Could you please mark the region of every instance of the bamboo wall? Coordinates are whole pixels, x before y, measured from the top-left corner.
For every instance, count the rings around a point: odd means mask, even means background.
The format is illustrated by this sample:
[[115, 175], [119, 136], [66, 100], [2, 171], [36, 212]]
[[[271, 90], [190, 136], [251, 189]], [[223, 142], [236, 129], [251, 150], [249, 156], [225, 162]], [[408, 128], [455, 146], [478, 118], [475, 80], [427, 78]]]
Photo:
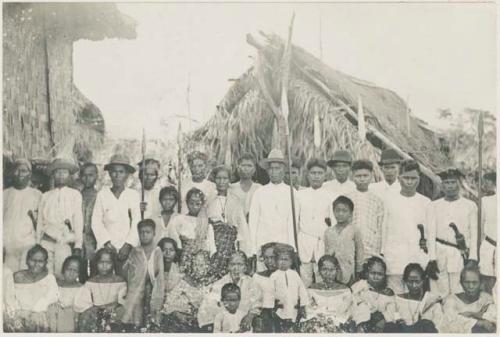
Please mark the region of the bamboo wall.
[[[105, 134], [89, 126], [76, 123], [76, 116], [85, 104], [90, 103], [73, 84], [73, 39], [63, 31], [53, 32], [43, 27], [50, 27], [50, 15], [45, 24], [40, 14], [22, 6], [4, 6], [3, 37], [3, 67], [4, 71], [3, 102], [3, 154], [25, 155], [30, 158], [50, 158], [53, 142], [57, 145], [63, 144], [71, 137], [76, 136], [78, 148], [87, 153], [101, 145]], [[47, 81], [46, 66], [48, 66], [49, 76], [51, 130], [49, 126], [49, 115], [47, 93]], [[45, 50], [45, 39], [47, 44], [47, 58]]]

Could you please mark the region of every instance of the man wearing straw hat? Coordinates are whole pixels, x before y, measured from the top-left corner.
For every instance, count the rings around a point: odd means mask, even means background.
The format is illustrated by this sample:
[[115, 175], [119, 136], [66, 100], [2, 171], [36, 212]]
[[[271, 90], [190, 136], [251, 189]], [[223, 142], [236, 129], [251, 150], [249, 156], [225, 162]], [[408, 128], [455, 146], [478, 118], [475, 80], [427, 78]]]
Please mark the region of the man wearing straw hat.
[[[293, 222], [291, 203], [290, 187], [283, 182], [286, 162], [284, 158], [283, 153], [279, 150], [273, 149], [270, 153], [267, 159], [261, 161], [260, 166], [268, 172], [270, 178], [270, 182], [256, 190], [251, 202], [249, 215], [250, 249], [252, 255], [256, 256], [259, 247], [269, 242], [278, 242], [288, 244], [295, 247]], [[263, 270], [263, 266], [260, 262], [257, 267], [258, 271]], [[296, 210], [298, 211], [300, 206], [296, 199]]]
[[369, 190], [376, 195], [382, 199], [387, 192], [394, 192], [399, 193], [401, 186], [398, 180], [399, 170], [402, 159], [395, 150], [391, 149], [386, 149], [382, 151], [381, 156], [380, 162], [378, 164], [384, 176], [384, 180], [369, 185]]
[[38, 239], [40, 243], [48, 252], [48, 262], [47, 266], [50, 272], [60, 276], [62, 270], [62, 265], [66, 257], [72, 255], [72, 249], [70, 245], [74, 245], [74, 254], [82, 257], [83, 226], [82, 196], [78, 190], [68, 187], [70, 177], [80, 170], [74, 161], [68, 158], [60, 157], [62, 158], [56, 158], [48, 165], [48, 172], [52, 176], [55, 188], [43, 194], [40, 202], [37, 232]]
[[3, 241], [5, 252], [5, 262], [10, 269], [14, 272], [25, 268], [26, 264], [26, 252], [36, 243], [35, 229], [37, 212], [42, 193], [38, 190], [29, 186], [30, 182], [32, 169], [31, 164], [28, 160], [19, 158], [14, 161], [13, 180], [13, 186], [8, 188], [3, 191]]
[[338, 150], [333, 153], [333, 158], [327, 162], [327, 165], [332, 168], [335, 176], [335, 179], [327, 182], [323, 185], [326, 189], [338, 195], [345, 195], [350, 192], [354, 191], [356, 187], [353, 181], [349, 180], [350, 171], [350, 167], [352, 163], [352, 156], [350, 152], [345, 150]]
[[[429, 211], [429, 224], [430, 228], [434, 228], [436, 242], [435, 246], [437, 261], [437, 267], [439, 270], [438, 280], [431, 280], [431, 290], [444, 297], [450, 294], [461, 292], [462, 288], [460, 284], [460, 273], [467, 259], [472, 259], [477, 261], [478, 213], [478, 208], [474, 202], [460, 196], [460, 179], [464, 176], [458, 169], [450, 168], [438, 174], [442, 181], [442, 185], [445, 196], [431, 203]], [[455, 224], [455, 228], [449, 225], [452, 223]], [[466, 247], [467, 251], [460, 249]], [[457, 245], [454, 247], [449, 243]], [[460, 233], [458, 236], [456, 230]]]
[[130, 159], [125, 154], [115, 154], [111, 158], [109, 163], [104, 166], [104, 170], [108, 172], [112, 182], [112, 187], [105, 186], [98, 192], [92, 217], [92, 229], [96, 238], [97, 244], [97, 249], [104, 247], [118, 252], [120, 262], [125, 261], [131, 249], [137, 245], [139, 241], [137, 231], [137, 225], [140, 220], [140, 197], [137, 191], [125, 186], [130, 174], [134, 173], [135, 169], [130, 163]]

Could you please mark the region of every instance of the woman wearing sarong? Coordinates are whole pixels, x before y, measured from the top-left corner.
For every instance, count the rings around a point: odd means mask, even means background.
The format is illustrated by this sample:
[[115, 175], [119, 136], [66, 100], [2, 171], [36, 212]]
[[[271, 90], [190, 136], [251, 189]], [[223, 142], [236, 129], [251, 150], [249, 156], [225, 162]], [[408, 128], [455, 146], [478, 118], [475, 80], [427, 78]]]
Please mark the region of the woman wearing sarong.
[[214, 234], [212, 226], [208, 223], [208, 219], [205, 202], [205, 197], [202, 191], [196, 188], [192, 188], [187, 192], [186, 201], [188, 209], [188, 214], [181, 214], [173, 218], [166, 231], [166, 236], [174, 239], [182, 250], [180, 263], [181, 271], [185, 272], [185, 267], [189, 266], [193, 253], [202, 250], [208, 251], [211, 255], [216, 252], [216, 248], [214, 238]]
[[[167, 280], [167, 290], [164, 304], [162, 312], [162, 321], [161, 328], [162, 332], [182, 333], [183, 332], [204, 332], [198, 327], [197, 314], [203, 298], [208, 292], [209, 286], [214, 280], [213, 275], [209, 268], [209, 257], [207, 251], [198, 251], [193, 256], [190, 267], [186, 269], [190, 271], [179, 278], [174, 279], [175, 284], [169, 285]], [[164, 245], [168, 245], [167, 241]]]
[[442, 301], [440, 297], [431, 293], [425, 289], [425, 272], [419, 263], [411, 263], [406, 266], [403, 275], [403, 279], [409, 292], [395, 296], [397, 315], [399, 318], [396, 322], [395, 332], [412, 333], [434, 333], [438, 332], [438, 328], [442, 321], [443, 315], [441, 303]]
[[228, 262], [231, 255], [240, 245], [241, 241], [245, 241], [241, 246], [246, 247], [248, 240], [248, 232], [247, 223], [245, 218], [244, 211], [241, 207], [241, 202], [235, 194], [228, 192], [230, 180], [230, 169], [224, 166], [219, 166], [213, 169], [209, 179], [215, 182], [218, 195], [207, 202], [207, 210], [209, 221], [213, 228], [216, 248], [216, 252], [211, 258], [213, 270], [216, 272], [217, 277], [221, 277], [228, 272]]
[[125, 310], [122, 319], [122, 323], [131, 324], [135, 327], [146, 327], [146, 331], [155, 331], [155, 327], [159, 326], [160, 318], [160, 310], [163, 304], [164, 290], [164, 266], [162, 250], [154, 243], [156, 226], [154, 221], [150, 219], [146, 219], [139, 222], [137, 226], [140, 242], [140, 246], [133, 248], [128, 258], [123, 267], [123, 274], [127, 282], [127, 293], [124, 306]]
[[114, 252], [106, 248], [102, 248], [97, 251], [95, 256], [96, 262], [97, 274], [88, 280], [77, 295], [74, 303], [75, 311], [80, 313], [78, 332], [116, 332], [121, 330], [121, 320], [124, 310], [123, 305], [125, 301], [124, 298], [127, 292], [127, 285], [123, 277], [112, 273], [116, 266], [116, 257]]
[[374, 256], [369, 258], [363, 267], [363, 279], [355, 283], [352, 288], [355, 306], [353, 317], [355, 321], [358, 325], [357, 329], [359, 333], [366, 332], [384, 332], [385, 329], [389, 329], [391, 324], [395, 319], [396, 308], [394, 292], [387, 286], [386, 264], [381, 258]]
[[76, 332], [76, 328], [78, 325], [78, 315], [74, 310], [74, 300], [78, 293], [81, 289], [82, 285], [78, 280], [81, 266], [81, 259], [76, 256], [70, 256], [65, 259], [62, 268], [62, 277], [57, 280], [59, 288], [59, 297], [57, 302], [49, 306], [48, 313], [50, 329], [51, 332]]
[[220, 296], [222, 288], [226, 283], [233, 283], [239, 286], [241, 291], [241, 298], [239, 310], [244, 311], [246, 315], [241, 322], [241, 331], [243, 332], [251, 330], [253, 320], [260, 312], [262, 305], [262, 293], [260, 288], [250, 276], [246, 275], [247, 263], [247, 259], [246, 254], [240, 251], [236, 251], [231, 255], [229, 263], [229, 273], [219, 280], [213, 283], [210, 287], [209, 293], [204, 298], [197, 315], [199, 326], [212, 332], [213, 323], [216, 315], [222, 311], [223, 307], [219, 305]]
[[331, 255], [325, 255], [319, 259], [318, 266], [322, 281], [324, 282], [312, 284], [308, 290], [310, 297], [310, 305], [306, 308], [307, 312], [307, 321], [301, 327], [301, 332], [312, 333], [354, 332], [355, 332], [355, 324], [352, 318], [354, 303], [353, 296], [350, 288], [343, 284], [337, 282], [337, 276], [340, 271], [340, 266], [337, 258]]
[[460, 282], [464, 292], [456, 294], [450, 294], [445, 300], [443, 308], [444, 314], [443, 326], [440, 332], [451, 333], [492, 333], [496, 331], [496, 306], [491, 295], [485, 292], [481, 291], [481, 282], [480, 273], [477, 267], [465, 267], [460, 274]]
[[17, 323], [15, 326], [16, 332], [49, 332], [49, 327], [47, 314], [48, 306], [58, 301], [58, 288], [56, 280], [53, 274], [49, 274], [47, 269], [48, 253], [46, 249], [37, 244], [28, 251], [26, 261], [28, 269], [19, 271], [14, 274], [14, 293], [16, 305], [15, 316]]

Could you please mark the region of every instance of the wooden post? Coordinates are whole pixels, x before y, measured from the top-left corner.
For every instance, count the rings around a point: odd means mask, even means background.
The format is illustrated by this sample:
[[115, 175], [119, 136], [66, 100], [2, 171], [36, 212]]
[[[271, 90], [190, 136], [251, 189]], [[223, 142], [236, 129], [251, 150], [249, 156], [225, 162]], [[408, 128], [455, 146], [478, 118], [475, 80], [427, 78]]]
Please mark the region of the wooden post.
[[478, 248], [477, 255], [479, 261], [479, 248], [481, 243], [482, 227], [482, 174], [483, 170], [482, 153], [482, 146], [484, 130], [483, 111], [479, 111], [478, 130], [478, 188], [478, 225], [477, 246], [477, 250]]

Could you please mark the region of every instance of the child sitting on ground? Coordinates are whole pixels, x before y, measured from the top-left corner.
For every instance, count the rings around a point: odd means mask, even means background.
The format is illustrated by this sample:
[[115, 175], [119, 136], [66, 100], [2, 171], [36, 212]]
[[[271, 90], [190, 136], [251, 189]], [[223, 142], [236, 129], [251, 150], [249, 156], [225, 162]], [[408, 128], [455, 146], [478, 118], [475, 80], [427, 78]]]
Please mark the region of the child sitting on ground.
[[270, 277], [274, 285], [276, 305], [275, 332], [290, 332], [295, 327], [295, 323], [299, 322], [302, 317], [305, 317], [305, 306], [308, 305], [309, 299], [305, 285], [297, 272], [292, 267], [296, 254], [292, 246], [284, 244], [277, 244], [276, 249], [277, 262], [278, 268]]
[[238, 285], [231, 283], [227, 283], [222, 287], [221, 294], [221, 301], [225, 309], [217, 314], [214, 321], [214, 328], [213, 332], [232, 333], [240, 332], [240, 324], [246, 313], [239, 309], [239, 306], [241, 298], [241, 291]]
[[50, 332], [75, 332], [78, 324], [78, 314], [74, 311], [73, 302], [82, 285], [78, 280], [81, 266], [81, 259], [77, 256], [69, 256], [64, 260], [62, 268], [62, 277], [57, 279], [57, 281], [59, 292], [58, 301], [50, 306], [48, 311]]

